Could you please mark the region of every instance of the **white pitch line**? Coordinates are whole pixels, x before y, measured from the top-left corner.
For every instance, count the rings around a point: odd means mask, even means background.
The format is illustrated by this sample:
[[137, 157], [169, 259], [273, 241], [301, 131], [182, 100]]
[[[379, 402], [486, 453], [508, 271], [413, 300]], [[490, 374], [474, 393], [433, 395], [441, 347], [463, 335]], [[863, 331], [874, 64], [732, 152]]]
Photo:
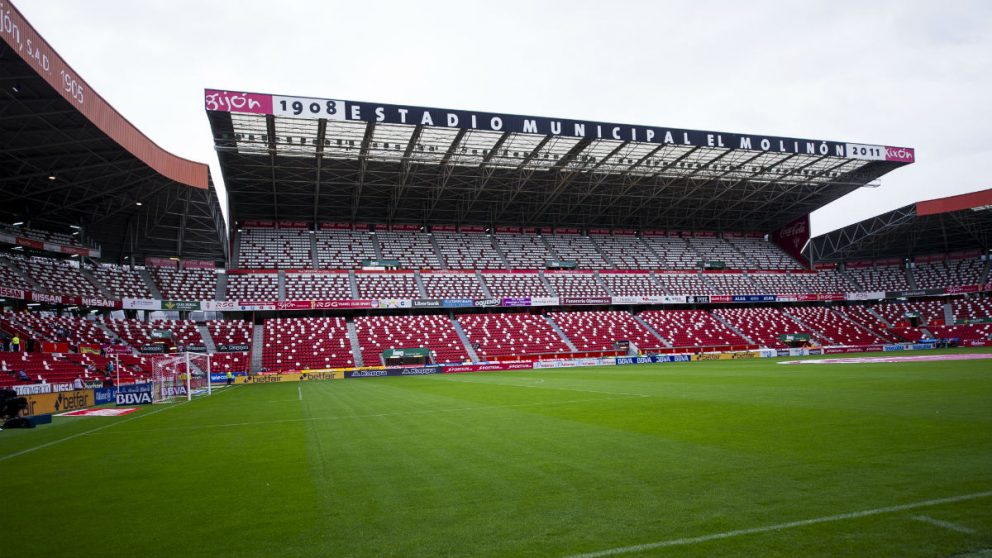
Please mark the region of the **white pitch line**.
[[146, 413], [142, 413], [135, 416], [131, 417], [82, 432], [36, 446], [0, 457], [0, 461], [3, 461], [49, 447], [83, 436], [92, 434], [109, 428], [145, 417], [153, 415], [163, 411], [183, 405], [192, 401], [187, 400], [175, 403]]
[[298, 395], [299, 401], [302, 401], [303, 400], [302, 393], [302, 382], [298, 382]]
[[49, 447], [83, 436], [113, 427], [128, 422], [156, 414], [171, 408], [184, 404], [184, 402], [171, 405], [119, 421], [108, 424], [56, 440], [0, 457], [0, 461], [6, 460]]
[[622, 547], [574, 555], [568, 558], [600, 558], [667, 547], [684, 546], [747, 535], [774, 532], [799, 527], [897, 512], [992, 497], [992, 491], [988, 491], [878, 508], [823, 517], [802, 520], [766, 526], [736, 530], [695, 537], [684, 538]]
[[941, 520], [925, 515], [919, 515], [913, 517], [914, 520], [926, 523], [953, 531], [966, 534], [973, 534], [977, 532], [973, 529], [954, 523]]

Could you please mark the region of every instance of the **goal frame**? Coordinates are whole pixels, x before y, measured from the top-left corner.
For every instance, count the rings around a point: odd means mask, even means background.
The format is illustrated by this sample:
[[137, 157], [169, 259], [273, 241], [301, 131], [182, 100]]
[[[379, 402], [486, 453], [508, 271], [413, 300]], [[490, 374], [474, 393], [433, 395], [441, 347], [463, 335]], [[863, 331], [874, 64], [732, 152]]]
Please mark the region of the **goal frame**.
[[[184, 384], [187, 402], [193, 399], [193, 368], [194, 360], [198, 360], [202, 356], [206, 364], [205, 369], [200, 365], [200, 370], [205, 376], [205, 395], [212, 395], [211, 369], [212, 359], [209, 353], [195, 353], [185, 352], [175, 355], [170, 355], [153, 362], [152, 386], [153, 390], [153, 400], [157, 403], [169, 402], [179, 397], [175, 395], [165, 395], [163, 392], [166, 387], [173, 387]], [[168, 366], [173, 368], [166, 374], [161, 371]], [[177, 377], [181, 377], [181, 383], [175, 381]]]

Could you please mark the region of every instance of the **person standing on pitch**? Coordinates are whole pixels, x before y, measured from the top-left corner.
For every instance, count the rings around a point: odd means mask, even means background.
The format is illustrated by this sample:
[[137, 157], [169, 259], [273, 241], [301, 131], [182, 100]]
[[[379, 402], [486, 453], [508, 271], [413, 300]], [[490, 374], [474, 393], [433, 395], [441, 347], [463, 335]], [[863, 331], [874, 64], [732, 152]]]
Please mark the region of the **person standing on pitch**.
[[226, 373], [227, 385], [232, 385], [234, 380], [233, 372], [229, 371]]

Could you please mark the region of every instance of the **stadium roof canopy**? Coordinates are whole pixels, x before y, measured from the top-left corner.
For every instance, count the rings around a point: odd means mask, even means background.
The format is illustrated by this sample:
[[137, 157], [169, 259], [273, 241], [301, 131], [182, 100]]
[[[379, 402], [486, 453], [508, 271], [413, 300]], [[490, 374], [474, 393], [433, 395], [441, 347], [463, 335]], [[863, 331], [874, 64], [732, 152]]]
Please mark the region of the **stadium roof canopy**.
[[14, 7], [7, 3], [0, 37], [0, 167], [0, 221], [28, 223], [33, 227], [68, 233], [70, 225], [81, 226], [85, 236], [101, 245], [103, 260], [120, 260], [133, 254], [223, 260], [227, 251], [226, 229], [207, 166], [174, 156], [152, 142], [106, 102], [46, 43]]
[[976, 249], [986, 252], [992, 248], [992, 189], [971, 193], [915, 203], [813, 238], [805, 252], [815, 261], [839, 261], [857, 259], [887, 258], [946, 253]]
[[327, 99], [307, 98], [207, 89], [204, 99], [229, 197], [232, 220], [274, 219], [295, 221], [648, 228], [707, 230], [772, 231], [914, 160], [913, 149], [803, 139], [640, 126]]

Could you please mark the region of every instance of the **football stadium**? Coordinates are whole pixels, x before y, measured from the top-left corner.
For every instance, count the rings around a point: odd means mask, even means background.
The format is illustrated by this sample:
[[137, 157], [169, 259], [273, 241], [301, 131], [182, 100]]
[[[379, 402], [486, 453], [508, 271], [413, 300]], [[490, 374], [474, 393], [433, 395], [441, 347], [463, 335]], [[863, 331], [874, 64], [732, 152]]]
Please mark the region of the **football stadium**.
[[5, 556], [492, 556], [497, 557], [792, 556], [980, 557], [992, 552], [992, 190], [927, 198], [814, 237], [809, 214], [917, 163], [916, 150], [897, 137], [878, 144], [549, 117], [240, 90], [238, 83], [203, 83], [202, 106], [221, 174], [163, 149], [95, 91], [9, 2], [0, 3], [0, 383], [4, 426], [0, 434]]

